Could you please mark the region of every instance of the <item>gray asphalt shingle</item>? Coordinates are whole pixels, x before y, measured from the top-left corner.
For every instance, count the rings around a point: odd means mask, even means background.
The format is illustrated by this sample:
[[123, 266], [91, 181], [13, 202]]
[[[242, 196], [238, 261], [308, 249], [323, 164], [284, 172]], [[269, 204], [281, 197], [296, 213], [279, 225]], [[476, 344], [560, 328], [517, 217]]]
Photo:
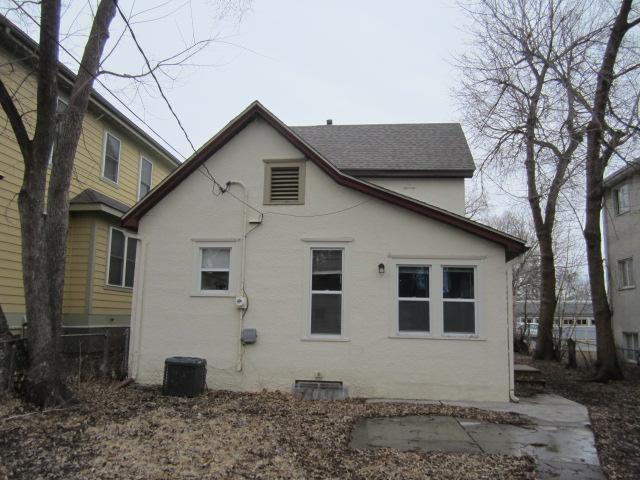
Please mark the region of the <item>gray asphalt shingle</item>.
[[470, 177], [474, 169], [473, 159], [461, 126], [457, 123], [434, 123], [432, 124], [388, 124], [299, 126], [290, 128], [341, 170], [354, 174], [377, 170], [410, 171], [437, 174], [450, 174]]

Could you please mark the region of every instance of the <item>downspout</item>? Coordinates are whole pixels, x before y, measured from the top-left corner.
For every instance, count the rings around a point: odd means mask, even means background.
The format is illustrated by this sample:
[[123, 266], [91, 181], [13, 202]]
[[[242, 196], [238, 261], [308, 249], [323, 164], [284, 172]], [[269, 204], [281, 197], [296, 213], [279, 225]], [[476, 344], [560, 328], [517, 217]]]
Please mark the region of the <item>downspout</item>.
[[514, 259], [506, 263], [505, 277], [506, 275], [507, 299], [506, 305], [507, 315], [507, 333], [508, 361], [507, 369], [508, 367], [509, 395], [509, 400], [515, 403], [519, 403], [519, 399], [515, 394], [514, 363], [513, 338], [513, 299], [512, 276], [513, 274], [512, 263], [516, 260]]
[[[239, 296], [246, 298], [245, 289], [245, 275], [246, 253], [247, 219], [248, 191], [245, 185], [239, 181], [230, 181], [226, 183], [226, 189], [230, 188], [233, 185], [239, 185], [243, 190], [242, 223], [241, 231], [242, 233], [242, 238], [240, 276], [240, 281]], [[238, 347], [236, 369], [240, 373], [243, 369], [243, 356], [244, 348], [242, 342], [242, 334], [244, 323], [245, 308], [238, 308], [239, 315], [238, 328]]]

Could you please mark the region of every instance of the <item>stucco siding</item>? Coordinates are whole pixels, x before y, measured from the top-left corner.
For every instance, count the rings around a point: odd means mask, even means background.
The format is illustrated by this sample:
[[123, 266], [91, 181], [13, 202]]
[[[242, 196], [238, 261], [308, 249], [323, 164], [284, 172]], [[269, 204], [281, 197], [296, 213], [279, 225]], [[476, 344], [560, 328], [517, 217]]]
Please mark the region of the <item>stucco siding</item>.
[[465, 186], [463, 178], [383, 178], [371, 177], [362, 179], [374, 184], [378, 185], [406, 196], [412, 197], [424, 202], [450, 211], [461, 215], [465, 215]]
[[[637, 314], [640, 310], [640, 294], [638, 290], [640, 283], [640, 174], [635, 174], [612, 189], [607, 190], [603, 212], [606, 234], [606, 248], [608, 264], [609, 286], [613, 316], [612, 320], [616, 343], [621, 347], [624, 347], [623, 332], [640, 333], [640, 318]], [[630, 211], [617, 216], [614, 205], [613, 190], [624, 183], [630, 185]], [[633, 276], [636, 286], [632, 288], [621, 288], [618, 260], [633, 258]]]
[[[319, 373], [325, 380], [341, 380], [348, 385], [351, 395], [417, 398], [508, 400], [509, 374], [506, 265], [503, 247], [336, 184], [311, 162], [306, 162], [305, 205], [263, 206], [263, 159], [300, 159], [301, 154], [263, 121], [257, 119], [205, 163], [219, 182], [242, 181], [249, 193], [248, 202], [265, 213], [263, 221], [246, 238], [246, 292], [250, 303], [242, 326], [258, 330], [258, 343], [242, 348], [241, 368], [239, 354], [240, 311], [233, 304], [239, 288], [242, 244], [242, 204], [228, 194], [214, 196], [206, 176], [194, 172], [141, 219], [139, 230], [142, 246], [135, 287], [130, 373], [141, 383], [161, 383], [164, 358], [175, 355], [199, 356], [208, 359], [207, 385], [211, 388], [255, 390], [263, 388], [290, 390], [295, 379], [312, 379]], [[310, 248], [325, 246], [344, 247], [343, 308], [343, 338], [323, 341], [308, 334], [309, 308]], [[431, 266], [431, 336], [424, 338], [399, 338], [396, 334], [396, 268], [397, 264], [422, 264]], [[477, 337], [445, 337], [442, 332], [442, 265], [467, 265], [476, 267]], [[196, 240], [231, 242], [231, 291], [228, 296], [210, 297], [194, 296], [195, 255]], [[233, 184], [232, 193], [242, 199], [243, 189]], [[377, 273], [380, 262], [385, 263], [385, 274]], [[249, 220], [258, 214], [247, 208]], [[325, 214], [348, 209], [335, 215]]]

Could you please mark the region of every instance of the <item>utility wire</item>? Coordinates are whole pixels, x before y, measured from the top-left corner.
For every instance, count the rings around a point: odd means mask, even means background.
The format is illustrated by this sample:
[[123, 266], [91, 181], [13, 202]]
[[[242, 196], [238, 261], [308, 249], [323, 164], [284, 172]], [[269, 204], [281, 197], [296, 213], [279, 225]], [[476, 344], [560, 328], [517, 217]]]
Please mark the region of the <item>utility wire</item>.
[[138, 50], [144, 59], [151, 75], [154, 80], [159, 91], [167, 106], [194, 152], [197, 151], [182, 123], [165, 94], [148, 58], [137, 39], [137, 38], [128, 20], [122, 11], [117, 1], [115, 4], [120, 16], [125, 23]]
[[[184, 160], [187, 158], [184, 155], [176, 149], [168, 142], [152, 127], [123, 101], [108, 87], [103, 83], [99, 77], [82, 65], [81, 61], [76, 58], [64, 45], [60, 43], [58, 39], [51, 37], [64, 52], [72, 59], [102, 87], [120, 104], [139, 121], [144, 125], [163, 143], [171, 150]], [[15, 0], [11, 0], [24, 14], [40, 28], [41, 28], [41, 24]], [[187, 140], [191, 143], [188, 137]]]

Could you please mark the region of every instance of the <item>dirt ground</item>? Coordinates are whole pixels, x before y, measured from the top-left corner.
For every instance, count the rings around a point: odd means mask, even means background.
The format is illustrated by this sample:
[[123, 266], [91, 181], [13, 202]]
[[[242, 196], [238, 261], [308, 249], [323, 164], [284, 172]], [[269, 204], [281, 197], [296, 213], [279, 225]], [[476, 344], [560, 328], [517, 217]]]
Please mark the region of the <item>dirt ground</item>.
[[611, 480], [640, 478], [640, 367], [625, 365], [625, 380], [601, 384], [587, 381], [591, 373], [589, 369], [568, 370], [564, 365], [553, 362], [532, 361], [529, 357], [518, 356], [516, 362], [530, 364], [542, 370], [548, 390], [586, 405], [589, 411], [602, 466]]
[[524, 424], [524, 420], [517, 415], [488, 412], [475, 409], [435, 405], [383, 404], [368, 404], [356, 399], [335, 402], [303, 401], [281, 393], [240, 393], [213, 391], [194, 399], [162, 397], [157, 389], [128, 388], [116, 390], [114, 384], [84, 383], [77, 394], [81, 402], [73, 407], [41, 413], [32, 411], [14, 399], [0, 397], [0, 478], [49, 479], [123, 479], [277, 478], [456, 479], [529, 479], [535, 476], [531, 458], [493, 455], [399, 452], [391, 449], [369, 450], [350, 450], [348, 445], [351, 429], [356, 420], [363, 417], [402, 415], [452, 415], [498, 423]]

